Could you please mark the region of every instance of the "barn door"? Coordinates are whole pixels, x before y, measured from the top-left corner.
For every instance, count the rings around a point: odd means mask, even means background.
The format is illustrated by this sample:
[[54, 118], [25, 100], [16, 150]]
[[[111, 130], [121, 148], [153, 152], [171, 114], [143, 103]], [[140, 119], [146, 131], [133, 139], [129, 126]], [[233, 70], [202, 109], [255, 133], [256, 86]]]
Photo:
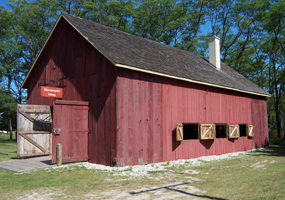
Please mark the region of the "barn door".
[[43, 155], [48, 155], [52, 153], [52, 136], [51, 132], [52, 124], [52, 119], [50, 106], [44, 105], [26, 105], [18, 104], [17, 107], [17, 157], [21, 158], [23, 157], [27, 157]]
[[53, 151], [52, 158], [52, 162], [55, 163], [56, 161], [56, 147], [58, 143], [62, 143], [62, 161], [65, 162], [84, 161], [88, 160], [88, 107], [88, 102], [76, 101], [69, 101], [55, 100], [53, 110], [53, 129], [52, 127], [53, 135], [53, 145], [52, 149]]

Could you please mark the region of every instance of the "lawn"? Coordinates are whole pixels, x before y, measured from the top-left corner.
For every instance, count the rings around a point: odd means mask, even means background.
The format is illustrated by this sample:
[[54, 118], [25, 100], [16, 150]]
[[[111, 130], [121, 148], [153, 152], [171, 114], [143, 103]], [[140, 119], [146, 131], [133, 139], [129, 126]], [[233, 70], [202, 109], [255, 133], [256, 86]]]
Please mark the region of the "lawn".
[[[226, 159], [213, 161], [206, 161], [197, 159], [194, 163], [191, 159], [179, 164], [172, 162], [166, 162], [160, 165], [165, 170], [161, 171], [151, 171], [144, 175], [136, 171], [136, 166], [131, 166], [119, 171], [118, 170], [112, 171], [93, 169], [89, 169], [84, 165], [71, 165], [67, 167], [33, 170], [26, 173], [16, 173], [8, 170], [0, 169], [0, 199], [33, 199], [37, 198], [42, 199], [149, 199], [285, 199], [285, 148], [281, 146], [271, 146], [267, 149], [262, 149]], [[2, 144], [12, 144], [2, 139], [0, 141], [1, 152], [6, 152], [13, 157], [16, 150], [14, 145], [14, 149], [7, 150], [12, 146], [7, 145], [3, 149]], [[157, 164], [147, 165], [156, 168]]]
[[8, 134], [0, 133], [0, 161], [3, 161], [13, 159], [17, 157], [17, 147], [16, 142], [15, 135], [13, 135], [13, 140], [9, 141], [10, 135]]

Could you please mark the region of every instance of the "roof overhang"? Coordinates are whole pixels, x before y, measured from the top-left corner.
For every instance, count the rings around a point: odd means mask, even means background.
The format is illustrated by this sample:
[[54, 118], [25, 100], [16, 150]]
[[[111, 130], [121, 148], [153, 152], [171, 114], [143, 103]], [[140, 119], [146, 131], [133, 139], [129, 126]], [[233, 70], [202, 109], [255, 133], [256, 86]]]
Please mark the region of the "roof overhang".
[[121, 64], [115, 64], [116, 67], [119, 67], [136, 71], [147, 73], [151, 74], [165, 77], [175, 79], [184, 81], [198, 84], [210, 86], [225, 89], [240, 92], [255, 95], [267, 97], [271, 97], [271, 95], [268, 95], [257, 93], [252, 92], [229, 87], [203, 82], [198, 81], [185, 78], [175, 76], [162, 73], [138, 68], [125, 65]]
[[80, 35], [84, 38], [96, 49], [110, 61], [114, 66], [118, 67], [132, 70], [146, 73], [165, 77], [180, 80], [198, 84], [210, 86], [225, 89], [244, 93], [249, 94], [267, 97], [271, 97], [271, 95], [269, 95], [242, 90], [234, 88], [203, 82], [180, 77], [167, 74], [139, 68], [122, 64], [116, 63], [90, 40], [67, 19], [62, 15], [60, 15], [60, 16], [57, 20], [53, 28], [45, 42], [34, 62], [23, 82], [21, 86], [23, 88], [38, 59], [41, 55], [45, 47], [61, 19], [64, 18]]

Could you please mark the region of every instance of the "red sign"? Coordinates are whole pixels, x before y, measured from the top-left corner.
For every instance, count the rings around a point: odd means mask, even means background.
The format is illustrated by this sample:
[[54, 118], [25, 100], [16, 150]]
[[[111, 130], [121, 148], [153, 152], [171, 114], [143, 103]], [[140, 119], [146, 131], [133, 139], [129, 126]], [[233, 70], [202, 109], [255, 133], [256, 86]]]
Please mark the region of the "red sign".
[[63, 91], [62, 88], [51, 87], [41, 86], [41, 96], [46, 97], [61, 98], [62, 98]]

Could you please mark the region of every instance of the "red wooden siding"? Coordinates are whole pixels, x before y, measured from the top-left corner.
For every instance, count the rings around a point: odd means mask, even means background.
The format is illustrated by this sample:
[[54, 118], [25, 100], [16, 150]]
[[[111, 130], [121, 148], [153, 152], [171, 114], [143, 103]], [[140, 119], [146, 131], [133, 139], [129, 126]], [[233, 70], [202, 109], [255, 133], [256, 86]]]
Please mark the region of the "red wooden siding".
[[263, 100], [262, 98], [258, 99], [253, 98], [251, 102], [252, 106], [252, 122], [254, 126], [254, 130], [253, 145], [257, 148], [268, 146], [269, 142], [268, 128], [267, 113], [267, 105], [265, 97]]
[[166, 78], [163, 81], [163, 136], [163, 160], [173, 160], [197, 157], [207, 155], [215, 155], [232, 152], [250, 150], [253, 146], [253, 139], [246, 137], [241, 137], [237, 139], [219, 138], [220, 139], [202, 141], [196, 140], [191, 140], [179, 142], [176, 142], [175, 138], [176, 122], [208, 123], [248, 124], [254, 124], [255, 135], [254, 140], [263, 140], [258, 142], [259, 146], [264, 146], [268, 144], [268, 137], [266, 103], [266, 98], [253, 99], [253, 95], [248, 95], [236, 92], [179, 81]]
[[44, 85], [63, 88], [63, 96], [62, 100], [66, 100], [89, 101], [89, 128], [91, 132], [88, 139], [88, 147], [89, 161], [92, 162], [108, 165], [114, 164], [116, 155], [116, 103], [115, 105], [116, 92], [115, 88], [116, 84], [116, 69], [104, 56], [97, 51], [78, 33], [68, 24], [63, 20], [61, 20], [37, 62], [32, 73], [33, 80], [27, 83], [28, 89], [28, 104], [53, 105], [53, 98], [40, 97], [40, 85]]
[[162, 97], [160, 80], [161, 82], [161, 77], [151, 75], [130, 70], [120, 69], [119, 72], [119, 76], [117, 80], [117, 157], [117, 161], [118, 165], [131, 165], [163, 161], [162, 160], [162, 111], [161, 107]]
[[[266, 100], [265, 98], [253, 99], [254, 96], [226, 90], [170, 79], [124, 69], [119, 70], [117, 84], [117, 161], [118, 165], [129, 165], [161, 161], [182, 159], [198, 157], [208, 155], [214, 155], [232, 152], [249, 150], [254, 146], [265, 146], [268, 139], [267, 126]], [[192, 140], [176, 142], [176, 122], [189, 123], [217, 123], [240, 124], [254, 124], [255, 138], [241, 137], [237, 139], [220, 138], [213, 140]]]

